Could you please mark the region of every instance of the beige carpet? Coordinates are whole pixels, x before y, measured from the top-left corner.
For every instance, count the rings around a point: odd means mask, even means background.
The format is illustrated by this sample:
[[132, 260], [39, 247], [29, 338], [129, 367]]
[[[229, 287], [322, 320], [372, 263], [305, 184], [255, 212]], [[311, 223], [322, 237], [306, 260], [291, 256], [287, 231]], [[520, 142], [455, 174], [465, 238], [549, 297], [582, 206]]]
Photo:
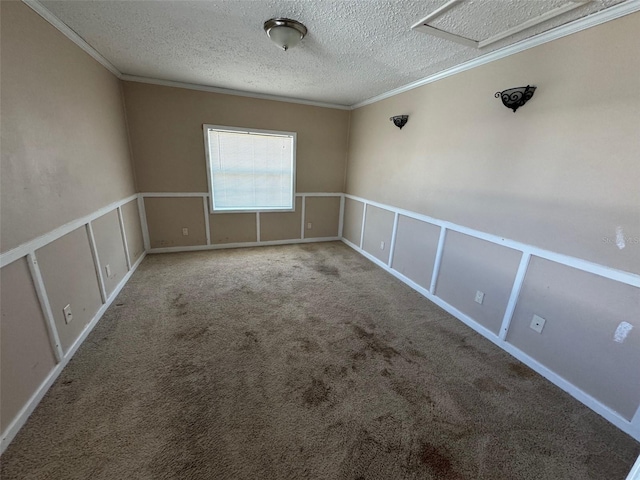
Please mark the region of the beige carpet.
[[148, 256], [1, 459], [1, 479], [413, 479], [624, 479], [640, 450], [639, 444], [479, 335], [341, 243], [333, 243]]

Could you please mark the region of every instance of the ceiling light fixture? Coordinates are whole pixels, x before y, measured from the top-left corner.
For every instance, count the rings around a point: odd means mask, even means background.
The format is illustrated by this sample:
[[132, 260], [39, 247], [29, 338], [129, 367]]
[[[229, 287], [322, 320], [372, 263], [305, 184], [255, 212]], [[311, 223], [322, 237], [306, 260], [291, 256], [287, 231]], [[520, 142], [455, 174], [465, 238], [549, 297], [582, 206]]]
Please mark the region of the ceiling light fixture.
[[265, 32], [270, 39], [282, 49], [285, 51], [293, 47], [303, 39], [307, 33], [307, 28], [301, 23], [295, 20], [284, 18], [273, 18], [264, 22], [264, 28]]
[[533, 97], [536, 87], [527, 85], [526, 87], [519, 87], [511, 88], [495, 94], [495, 98], [500, 98], [505, 106], [515, 111], [526, 103]]

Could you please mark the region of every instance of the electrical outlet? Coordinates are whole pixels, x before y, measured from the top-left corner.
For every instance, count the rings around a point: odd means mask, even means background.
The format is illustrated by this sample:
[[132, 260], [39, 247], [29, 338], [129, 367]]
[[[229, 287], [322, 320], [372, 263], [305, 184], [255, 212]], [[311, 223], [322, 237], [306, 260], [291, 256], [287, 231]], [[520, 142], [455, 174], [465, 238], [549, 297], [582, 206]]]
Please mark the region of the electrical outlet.
[[107, 264], [106, 266], [105, 264], [105, 269], [107, 278], [111, 278], [112, 272], [111, 274], [111, 269], [109, 264]]
[[63, 309], [64, 318], [65, 320], [65, 324], [69, 324], [73, 319], [73, 316], [71, 310], [70, 304], [67, 304]]
[[312, 224], [313, 223], [309, 222], [307, 224], [307, 229], [311, 230], [310, 229], [312, 228]]
[[385, 246], [385, 242], [383, 241], [381, 241], [380, 245], [380, 249], [383, 250], [384, 250]]
[[182, 234], [183, 236], [187, 236], [189, 235], [188, 228], [182, 228]]
[[476, 293], [475, 298], [475, 302], [479, 304], [483, 304], [484, 296], [485, 296], [484, 292], [478, 290]]
[[542, 333], [542, 331], [546, 322], [546, 320], [545, 319], [534, 314], [532, 320], [530, 324], [530, 328], [538, 333]]

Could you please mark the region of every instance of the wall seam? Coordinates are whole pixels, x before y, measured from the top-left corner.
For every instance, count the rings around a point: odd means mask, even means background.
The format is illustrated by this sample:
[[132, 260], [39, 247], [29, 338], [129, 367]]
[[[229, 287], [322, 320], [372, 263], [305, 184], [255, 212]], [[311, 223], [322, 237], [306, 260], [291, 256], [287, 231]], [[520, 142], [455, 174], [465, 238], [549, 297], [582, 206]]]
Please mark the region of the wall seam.
[[134, 193], [138, 193], [140, 192], [135, 164], [134, 159], [132, 143], [131, 138], [130, 127], [128, 118], [128, 114], [125, 96], [124, 91], [124, 81], [119, 79], [118, 78], [124, 120], [127, 137], [127, 141], [129, 153], [129, 162], [131, 169], [133, 179], [134, 187]]
[[342, 191], [347, 194], [347, 179], [348, 175], [349, 153], [351, 149], [350, 146], [351, 131], [352, 115], [351, 109], [349, 112], [347, 126], [347, 148], [345, 154], [345, 164], [344, 169]]

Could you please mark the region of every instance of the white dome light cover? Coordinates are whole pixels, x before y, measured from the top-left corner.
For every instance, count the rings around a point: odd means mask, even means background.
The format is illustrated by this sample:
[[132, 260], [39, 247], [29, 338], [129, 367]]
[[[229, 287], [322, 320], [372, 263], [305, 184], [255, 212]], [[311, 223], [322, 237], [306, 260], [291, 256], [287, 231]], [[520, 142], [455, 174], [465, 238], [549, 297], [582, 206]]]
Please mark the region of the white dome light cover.
[[307, 33], [307, 28], [301, 23], [295, 20], [284, 18], [274, 18], [264, 22], [264, 29], [269, 38], [281, 48], [285, 51], [293, 47], [303, 39]]

